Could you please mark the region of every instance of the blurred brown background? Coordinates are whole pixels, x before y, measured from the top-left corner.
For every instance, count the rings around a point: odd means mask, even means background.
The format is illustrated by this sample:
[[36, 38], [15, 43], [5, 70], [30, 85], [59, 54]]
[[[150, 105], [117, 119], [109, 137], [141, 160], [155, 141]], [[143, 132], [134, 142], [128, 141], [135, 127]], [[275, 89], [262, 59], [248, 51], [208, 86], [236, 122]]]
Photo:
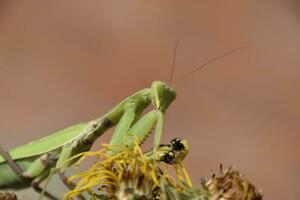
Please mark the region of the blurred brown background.
[[[180, 39], [174, 82], [202, 63], [232, 48], [248, 45], [252, 47], [218, 60], [175, 86], [179, 96], [167, 112], [163, 142], [167, 142], [172, 138], [178, 136], [187, 138], [192, 143], [192, 149], [185, 163], [193, 178], [195, 185], [199, 183], [198, 178], [209, 175], [211, 169], [217, 171], [219, 163], [229, 166], [233, 164], [254, 183], [262, 189], [266, 199], [277, 200], [287, 199], [292, 200], [300, 199], [300, 155], [300, 93], [300, 67], [300, 5], [295, 1], [261, 1], [257, 0], [235, 1], [208, 0], [188, 1], [157, 0], [153, 1], [102, 1], [98, 0], [82, 1], [77, 0], [45, 1], [4, 1], [0, 1], [0, 98], [1, 144], [9, 148], [31, 141], [75, 123], [92, 119], [103, 114], [115, 105], [120, 100], [138, 90], [149, 86], [153, 80], [168, 81], [175, 39]], [[30, 190], [18, 192], [24, 196], [37, 198]], [[107, 133], [98, 143], [105, 142], [111, 136]], [[64, 190], [56, 184], [56, 193]]]

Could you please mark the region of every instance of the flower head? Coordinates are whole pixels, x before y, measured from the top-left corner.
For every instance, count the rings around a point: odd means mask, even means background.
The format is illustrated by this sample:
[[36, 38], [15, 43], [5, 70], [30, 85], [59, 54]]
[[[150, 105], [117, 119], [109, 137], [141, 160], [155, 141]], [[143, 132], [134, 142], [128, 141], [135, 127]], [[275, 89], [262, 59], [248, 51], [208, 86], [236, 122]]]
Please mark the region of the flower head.
[[[168, 174], [167, 169], [162, 169], [161, 164], [157, 161], [161, 158], [161, 154], [159, 154], [148, 152], [145, 155], [140, 148], [137, 141], [132, 150], [125, 146], [120, 146], [104, 144], [102, 150], [95, 152], [86, 152], [76, 155], [72, 159], [79, 159], [76, 164], [77, 166], [87, 157], [96, 157], [96, 161], [92, 167], [85, 171], [70, 177], [69, 181], [77, 180], [76, 187], [65, 195], [65, 200], [68, 200], [75, 196], [80, 195], [87, 191], [92, 200], [106, 197], [110, 199], [127, 199], [128, 196], [133, 196], [142, 197], [145, 199], [159, 199], [162, 183], [167, 183], [178, 190], [183, 190]], [[163, 148], [159, 151], [165, 155], [166, 153], [170, 153], [171, 149]], [[179, 179], [183, 181], [182, 177]]]

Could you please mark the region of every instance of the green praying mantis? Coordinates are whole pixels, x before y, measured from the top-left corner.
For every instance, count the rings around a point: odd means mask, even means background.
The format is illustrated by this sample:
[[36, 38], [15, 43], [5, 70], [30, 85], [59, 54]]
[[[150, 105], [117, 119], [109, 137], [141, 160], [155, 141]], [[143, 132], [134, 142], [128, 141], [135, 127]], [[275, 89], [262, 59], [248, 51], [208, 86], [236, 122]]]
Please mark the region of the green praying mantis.
[[[32, 186], [38, 192], [42, 193], [49, 199], [56, 200], [57, 198], [40, 187], [40, 183], [44, 181], [50, 174], [57, 173], [65, 185], [71, 189], [75, 186], [68, 182], [65, 173], [67, 168], [71, 166], [75, 162], [64, 162], [73, 156], [82, 152], [89, 150], [94, 142], [111, 127], [116, 126], [109, 144], [115, 145], [127, 145], [129, 148], [134, 146], [134, 141], [136, 137], [141, 142], [146, 139], [153, 129], [155, 129], [154, 134], [153, 147], [151, 151], [148, 155], [152, 156], [154, 160], [161, 161], [172, 164], [180, 159], [184, 159], [185, 154], [180, 158], [170, 158], [168, 152], [162, 155], [160, 150], [161, 146], [160, 143], [163, 131], [164, 119], [164, 114], [169, 106], [176, 99], [176, 91], [161, 81], [154, 81], [150, 87], [139, 91], [125, 99], [118, 104], [111, 110], [103, 116], [85, 123], [81, 123], [67, 128], [33, 142], [16, 148], [8, 152], [1, 148], [0, 153], [0, 189], [20, 189]], [[188, 152], [187, 140], [176, 139], [171, 141], [169, 146], [170, 150], [181, 151]], [[241, 49], [241, 47], [227, 52], [205, 63], [196, 69], [196, 71], [212, 61]], [[151, 103], [154, 109], [142, 116], [142, 113]], [[126, 137], [126, 142], [123, 138]]]
[[[152, 83], [151, 88], [144, 89], [127, 98], [121, 102], [101, 118], [93, 120], [87, 123], [83, 123], [75, 125], [36, 141], [19, 147], [10, 151], [9, 155], [11, 159], [5, 153], [0, 160], [0, 188], [22, 188], [31, 186], [40, 192], [39, 184], [49, 175], [51, 168], [55, 168], [56, 171], [67, 186], [71, 187], [67, 182], [64, 174], [67, 167], [73, 163], [64, 164], [64, 162], [76, 154], [90, 149], [95, 140], [103, 134], [109, 128], [116, 126], [110, 144], [115, 145], [122, 145], [124, 138], [128, 133], [127, 146], [131, 148], [134, 144], [134, 139], [131, 135], [142, 141], [146, 138], [155, 126], [155, 136], [153, 146], [154, 153], [159, 148], [163, 127], [163, 117], [164, 113], [170, 104], [176, 97], [175, 91], [162, 82], [156, 81]], [[141, 117], [141, 112], [151, 103], [154, 105], [155, 109]], [[45, 195], [52, 199], [56, 199], [46, 191]], [[16, 170], [12, 170], [19, 166], [21, 173]], [[15, 164], [8, 163], [9, 160], [13, 160]]]

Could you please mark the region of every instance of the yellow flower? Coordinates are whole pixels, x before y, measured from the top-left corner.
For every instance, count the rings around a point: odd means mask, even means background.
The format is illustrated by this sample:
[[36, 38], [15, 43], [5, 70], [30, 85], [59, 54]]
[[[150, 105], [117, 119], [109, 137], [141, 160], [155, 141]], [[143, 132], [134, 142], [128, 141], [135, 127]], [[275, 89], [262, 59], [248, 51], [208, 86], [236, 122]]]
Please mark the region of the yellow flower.
[[[159, 151], [143, 153], [136, 140], [133, 149], [123, 146], [108, 145], [104, 144], [102, 150], [95, 152], [87, 152], [74, 156], [71, 160], [78, 160], [76, 165], [79, 166], [86, 157], [96, 157], [96, 160], [92, 167], [85, 171], [74, 175], [70, 177], [69, 182], [76, 181], [76, 187], [71, 191], [65, 194], [64, 200], [71, 200], [73, 197], [88, 194], [91, 200], [222, 200], [226, 199], [235, 200], [263, 200], [262, 196], [249, 181], [240, 175], [239, 171], [229, 168], [226, 171], [220, 168], [220, 172], [203, 181], [199, 190], [192, 187], [188, 174], [182, 164], [182, 158], [184, 158], [187, 152], [178, 151], [174, 154], [170, 153], [177, 148], [171, 148], [167, 145], [161, 145]], [[158, 161], [173, 161], [168, 163], [174, 165], [178, 178], [178, 182], [168, 175], [168, 169]], [[173, 155], [172, 159], [162, 159], [166, 155], [170, 156]]]
[[[166, 182], [179, 190], [182, 188], [168, 175], [166, 168], [164, 171], [160, 166], [160, 163], [155, 161], [154, 157], [143, 153], [138, 144], [137, 141], [133, 149], [123, 146], [116, 146], [104, 144], [102, 150], [95, 152], [85, 152], [75, 156], [71, 159], [79, 159], [76, 165], [79, 166], [82, 161], [87, 157], [96, 157], [96, 161], [92, 167], [85, 171], [74, 175], [69, 178], [70, 183], [76, 179], [76, 187], [71, 191], [65, 194], [64, 199], [69, 200], [78, 195], [82, 195], [85, 191], [88, 193], [91, 199], [95, 200], [105, 196], [111, 199], [126, 199], [130, 195], [142, 197], [145, 199], [158, 199], [162, 180]], [[96, 188], [99, 192], [94, 192]], [[179, 180], [183, 180], [181, 176]]]

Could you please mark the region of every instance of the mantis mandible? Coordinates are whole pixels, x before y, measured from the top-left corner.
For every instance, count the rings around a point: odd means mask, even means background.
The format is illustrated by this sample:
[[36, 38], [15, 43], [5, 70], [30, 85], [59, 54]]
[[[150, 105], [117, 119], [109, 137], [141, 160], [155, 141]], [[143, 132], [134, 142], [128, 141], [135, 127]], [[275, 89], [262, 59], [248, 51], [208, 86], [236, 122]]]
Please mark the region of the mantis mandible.
[[[32, 186], [36, 191], [41, 192], [43, 191], [39, 184], [47, 178], [51, 172], [57, 173], [67, 187], [71, 189], [75, 186], [69, 184], [65, 175], [65, 170], [75, 162], [69, 162], [65, 165], [65, 161], [77, 154], [89, 150], [96, 139], [100, 137], [105, 131], [114, 126], [116, 126], [109, 144], [120, 145], [124, 144], [124, 137], [127, 137], [126, 144], [129, 147], [133, 147], [135, 138], [142, 142], [150, 133], [153, 128], [155, 128], [155, 132], [152, 151], [154, 156], [159, 151], [161, 138], [163, 130], [163, 124], [164, 114], [168, 107], [176, 99], [176, 92], [166, 84], [160, 81], [154, 81], [150, 87], [137, 92], [119, 103], [113, 109], [103, 116], [97, 119], [88, 122], [75, 125], [33, 142], [16, 148], [8, 152], [0, 149], [0, 172], [0, 189], [8, 189], [6, 188], [19, 189]], [[241, 49], [241, 47], [233, 50], [229, 51], [202, 65], [195, 70], [197, 70], [217, 59]], [[140, 115], [151, 103], [154, 109], [143, 116]], [[58, 199], [45, 190], [44, 195], [50, 199]]]

